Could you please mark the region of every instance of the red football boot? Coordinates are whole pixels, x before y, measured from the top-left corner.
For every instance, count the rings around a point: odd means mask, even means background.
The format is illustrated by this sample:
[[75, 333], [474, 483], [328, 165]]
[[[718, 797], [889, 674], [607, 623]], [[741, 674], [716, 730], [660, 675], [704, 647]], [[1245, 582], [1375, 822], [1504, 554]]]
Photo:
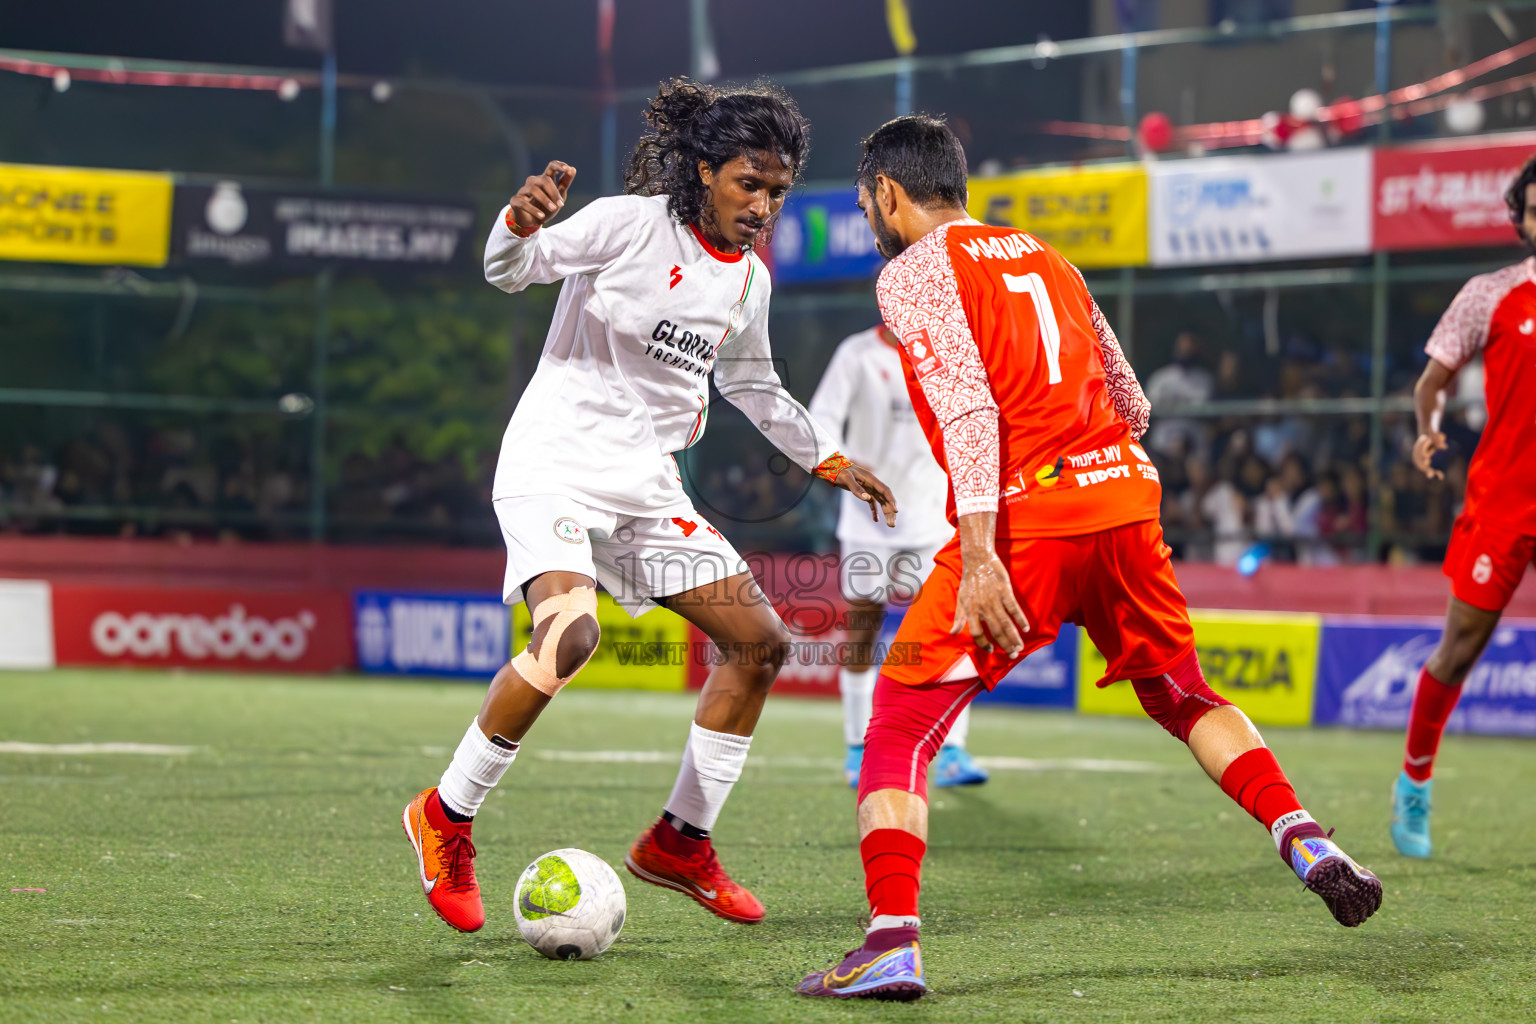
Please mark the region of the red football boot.
[[733, 881], [722, 868], [709, 840], [697, 840], [684, 837], [665, 821], [659, 820], [635, 841], [625, 859], [627, 870], [642, 880], [684, 893], [721, 918], [742, 924], [756, 924], [764, 919], [764, 907], [750, 892]]
[[473, 869], [474, 847], [470, 839], [472, 822], [455, 823], [447, 819], [438, 796], [436, 786], [423, 791], [405, 807], [402, 818], [403, 827], [416, 853], [423, 890], [432, 908], [445, 923], [462, 932], [473, 932], [484, 926], [485, 916], [480, 891]]

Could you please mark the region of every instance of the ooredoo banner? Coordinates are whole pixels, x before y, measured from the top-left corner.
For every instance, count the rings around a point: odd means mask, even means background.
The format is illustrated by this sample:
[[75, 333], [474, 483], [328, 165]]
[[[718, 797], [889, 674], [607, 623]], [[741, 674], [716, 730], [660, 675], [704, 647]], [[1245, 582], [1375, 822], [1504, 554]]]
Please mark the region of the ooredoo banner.
[[1151, 182], [1151, 262], [1156, 266], [1213, 264], [1367, 253], [1371, 244], [1371, 214], [1369, 198], [1372, 169], [1371, 151], [1363, 148], [1313, 153], [1223, 157], [1158, 163], [1153, 168]]
[[1375, 151], [1373, 178], [1373, 245], [1378, 250], [1398, 251], [1485, 246], [1510, 246], [1518, 244], [1503, 196], [1526, 160], [1536, 153], [1536, 132], [1473, 145], [1462, 141], [1383, 148]]
[[57, 583], [52, 586], [53, 620], [57, 664], [64, 665], [127, 664], [249, 670], [323, 672], [350, 668], [353, 661], [351, 618], [348, 598], [343, 592], [320, 590], [278, 592], [102, 586]]
[[[1433, 621], [1330, 620], [1324, 626], [1320, 651], [1314, 724], [1404, 730], [1420, 672], [1439, 640], [1443, 623]], [[1499, 735], [1536, 736], [1536, 625], [1500, 623], [1487, 648], [1463, 684], [1461, 697], [1447, 727], [1449, 731]]]
[[1069, 260], [1081, 267], [1111, 267], [1144, 265], [1148, 259], [1148, 177], [1140, 164], [1100, 166], [1070, 170], [1029, 171], [993, 178], [972, 178], [968, 183], [968, 213], [985, 223], [1022, 229], [1059, 250]]

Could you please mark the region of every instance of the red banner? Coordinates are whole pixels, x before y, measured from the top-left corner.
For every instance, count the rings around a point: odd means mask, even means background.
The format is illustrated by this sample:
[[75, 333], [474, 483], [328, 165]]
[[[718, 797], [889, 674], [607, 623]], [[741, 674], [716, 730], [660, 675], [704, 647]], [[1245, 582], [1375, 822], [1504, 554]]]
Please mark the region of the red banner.
[[1473, 144], [1464, 141], [1378, 149], [1374, 155], [1373, 194], [1373, 249], [1395, 251], [1488, 246], [1514, 246], [1518, 243], [1503, 196], [1525, 161], [1536, 153], [1536, 133]]
[[52, 589], [56, 658], [58, 665], [130, 664], [292, 672], [325, 672], [352, 667], [351, 605], [345, 592], [322, 590], [277, 592], [129, 587], [55, 584]]

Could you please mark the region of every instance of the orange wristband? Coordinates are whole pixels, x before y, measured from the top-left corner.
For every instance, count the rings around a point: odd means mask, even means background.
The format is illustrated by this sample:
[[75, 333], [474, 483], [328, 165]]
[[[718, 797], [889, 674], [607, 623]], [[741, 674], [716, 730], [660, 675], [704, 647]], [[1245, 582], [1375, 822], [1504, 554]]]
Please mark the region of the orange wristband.
[[815, 475], [829, 482], [835, 482], [842, 471], [851, 467], [851, 461], [840, 453], [834, 453], [818, 465], [813, 471]]
[[511, 233], [520, 238], [525, 238], [529, 237], [539, 229], [540, 225], [535, 225], [530, 228], [524, 228], [517, 224], [513, 217], [510, 207], [509, 206], [505, 219], [506, 225]]

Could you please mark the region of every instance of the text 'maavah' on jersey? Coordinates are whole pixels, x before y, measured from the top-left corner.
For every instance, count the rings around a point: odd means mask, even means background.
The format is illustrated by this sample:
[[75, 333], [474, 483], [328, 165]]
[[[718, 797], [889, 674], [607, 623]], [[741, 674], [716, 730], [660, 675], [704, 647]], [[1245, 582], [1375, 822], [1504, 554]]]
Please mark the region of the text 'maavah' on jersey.
[[1469, 279], [1443, 314], [1425, 347], [1428, 356], [1455, 372], [1481, 352], [1484, 359], [1484, 387], [1488, 418], [1468, 470], [1465, 511], [1479, 519], [1508, 526], [1525, 535], [1536, 534], [1536, 353], [1536, 256], [1509, 267]]
[[1056, 251], [1025, 232], [964, 220], [942, 225], [909, 248], [883, 270], [877, 289], [884, 320], [901, 337], [912, 400], [935, 454], [950, 472], [954, 515], [998, 510], [998, 536], [1077, 536], [1159, 516], [1160, 486], [1155, 468], [1136, 442], [1146, 428], [1151, 408], [1079, 272]]

